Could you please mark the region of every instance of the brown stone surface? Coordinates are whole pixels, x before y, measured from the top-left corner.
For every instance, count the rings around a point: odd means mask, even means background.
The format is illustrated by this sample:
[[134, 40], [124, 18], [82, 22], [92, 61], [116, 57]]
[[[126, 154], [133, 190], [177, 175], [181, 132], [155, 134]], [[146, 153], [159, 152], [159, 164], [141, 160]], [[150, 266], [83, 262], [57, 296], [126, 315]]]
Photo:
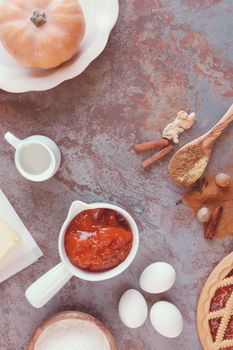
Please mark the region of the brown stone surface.
[[[167, 160], [144, 173], [139, 164], [144, 157], [135, 154], [132, 145], [159, 136], [162, 129], [182, 109], [197, 112], [198, 124], [181, 138], [182, 144], [205, 131], [222, 115], [233, 100], [233, 70], [232, 25], [233, 7], [232, 0], [120, 0], [120, 17], [105, 51], [81, 76], [50, 91], [38, 93], [11, 94], [0, 91], [0, 114], [1, 118], [0, 137], [0, 185], [43, 250], [45, 255], [39, 262], [2, 284], [0, 288], [0, 350], [27, 350], [27, 343], [34, 328], [49, 315], [57, 311], [75, 309], [89, 313], [97, 317], [112, 329], [120, 350], [200, 350], [196, 327], [196, 309], [198, 297], [203, 283], [215, 264], [231, 251], [233, 246], [231, 238], [210, 242], [204, 241], [200, 224], [194, 219], [191, 209], [182, 204], [176, 205], [182, 195], [182, 190], [173, 185], [167, 175]], [[24, 291], [39, 276], [59, 261], [57, 246], [58, 233], [71, 202], [77, 198], [86, 202], [103, 201], [115, 203], [124, 207], [134, 216], [139, 226], [141, 238], [140, 251], [135, 262], [128, 271], [114, 280], [93, 284], [74, 279], [42, 310], [34, 310], [25, 300]], [[163, 296], [146, 295], [149, 305], [162, 298], [174, 302], [184, 315], [185, 329], [179, 339], [171, 340], [162, 337], [154, 331], [148, 319], [145, 325], [137, 330], [129, 330], [122, 325], [117, 315], [117, 306], [120, 295], [129, 287], [139, 288], [138, 279], [140, 273], [147, 264], [160, 260], [170, 262], [177, 269], [177, 280], [175, 286]], [[5, 131], [12, 131], [22, 138], [37, 133], [48, 135], [60, 145], [63, 157], [62, 165], [57, 175], [49, 181], [41, 184], [30, 183], [20, 177], [13, 164], [13, 151], [3, 138]], [[225, 171], [232, 159], [233, 143], [231, 126], [219, 141], [210, 166], [213, 172]]]

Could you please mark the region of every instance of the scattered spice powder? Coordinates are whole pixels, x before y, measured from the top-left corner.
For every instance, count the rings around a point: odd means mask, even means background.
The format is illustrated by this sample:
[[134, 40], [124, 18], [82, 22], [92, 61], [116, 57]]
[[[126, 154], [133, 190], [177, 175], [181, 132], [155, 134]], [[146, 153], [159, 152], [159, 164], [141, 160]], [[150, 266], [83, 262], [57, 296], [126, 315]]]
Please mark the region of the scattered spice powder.
[[208, 207], [212, 212], [217, 207], [222, 207], [223, 209], [222, 216], [217, 228], [215, 235], [216, 238], [220, 238], [226, 236], [233, 236], [233, 184], [231, 184], [226, 188], [222, 188], [217, 185], [214, 177], [207, 177], [204, 182], [202, 182], [199, 191], [196, 186], [193, 188], [184, 195], [184, 199], [188, 204], [194, 211], [195, 215], [201, 207]]
[[197, 181], [203, 173], [208, 163], [208, 157], [204, 155], [205, 153], [201, 143], [196, 145], [191, 145], [178, 152], [176, 158], [174, 158], [174, 161], [171, 161], [169, 171], [171, 177], [177, 180], [176, 182], [182, 184], [180, 185], [188, 186]]

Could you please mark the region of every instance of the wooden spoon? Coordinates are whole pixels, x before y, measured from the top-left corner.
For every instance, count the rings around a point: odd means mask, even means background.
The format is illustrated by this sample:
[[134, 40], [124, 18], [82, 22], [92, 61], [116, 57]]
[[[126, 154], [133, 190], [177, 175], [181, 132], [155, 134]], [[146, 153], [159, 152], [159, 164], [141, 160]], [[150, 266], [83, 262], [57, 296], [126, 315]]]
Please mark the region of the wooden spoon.
[[182, 147], [173, 157], [170, 162], [168, 170], [170, 175], [174, 182], [178, 184], [183, 186], [187, 186], [191, 185], [197, 181], [203, 174], [207, 166], [216, 141], [233, 120], [233, 103], [228, 110], [215, 126], [206, 133]]

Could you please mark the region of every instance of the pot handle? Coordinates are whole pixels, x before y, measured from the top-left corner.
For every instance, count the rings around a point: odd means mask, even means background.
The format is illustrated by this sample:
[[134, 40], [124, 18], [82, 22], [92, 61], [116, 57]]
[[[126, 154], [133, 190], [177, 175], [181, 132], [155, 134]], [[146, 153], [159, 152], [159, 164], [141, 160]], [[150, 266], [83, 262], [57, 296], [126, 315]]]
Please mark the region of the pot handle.
[[6, 141], [12, 146], [16, 149], [17, 149], [17, 148], [20, 144], [22, 141], [11, 133], [9, 132], [7, 132], [4, 136]]
[[67, 269], [62, 262], [50, 270], [36, 281], [26, 290], [25, 295], [27, 299], [32, 306], [36, 308], [42, 308], [52, 297], [56, 295], [71, 278], [73, 276]]

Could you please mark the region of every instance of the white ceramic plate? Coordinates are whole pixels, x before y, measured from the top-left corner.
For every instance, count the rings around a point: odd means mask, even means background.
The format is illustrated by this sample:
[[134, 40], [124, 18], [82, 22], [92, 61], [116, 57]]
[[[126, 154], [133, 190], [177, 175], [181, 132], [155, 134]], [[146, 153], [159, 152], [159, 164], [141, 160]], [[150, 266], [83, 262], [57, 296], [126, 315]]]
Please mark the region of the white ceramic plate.
[[42, 91], [50, 89], [69, 79], [71, 79], [82, 73], [88, 66], [104, 49], [107, 43], [111, 31], [117, 20], [119, 12], [119, 7], [118, 0], [79, 0], [85, 15], [86, 23], [86, 32], [78, 53], [69, 61], [58, 68], [46, 70], [25, 68], [14, 60], [5, 50], [0, 43], [0, 88], [6, 91], [16, 93], [32, 91]]

